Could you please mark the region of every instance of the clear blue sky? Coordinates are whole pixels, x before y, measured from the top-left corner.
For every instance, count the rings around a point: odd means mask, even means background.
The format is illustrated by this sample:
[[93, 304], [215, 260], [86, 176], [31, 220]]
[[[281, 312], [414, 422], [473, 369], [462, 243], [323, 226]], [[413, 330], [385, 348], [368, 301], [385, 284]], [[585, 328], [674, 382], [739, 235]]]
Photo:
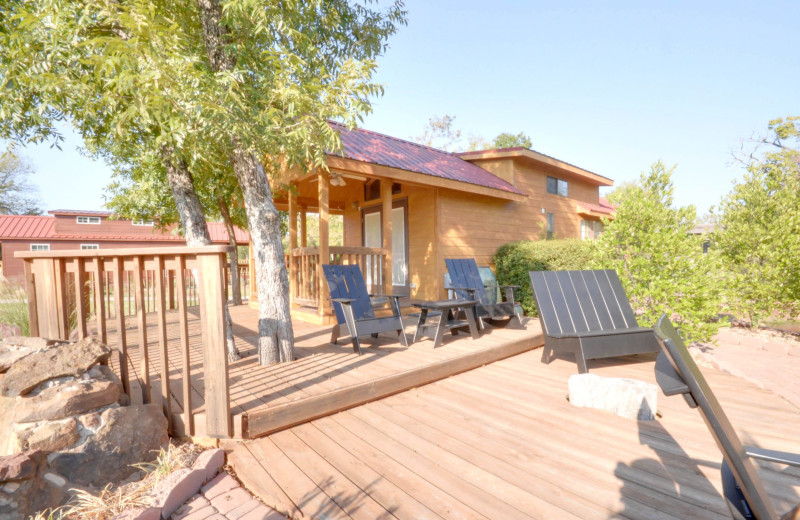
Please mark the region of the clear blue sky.
[[[731, 152], [754, 134], [765, 134], [769, 119], [800, 114], [798, 87], [800, 80], [800, 2], [781, 1], [767, 2], [589, 2], [436, 1], [406, 0], [410, 23], [391, 39], [388, 53], [380, 59], [377, 79], [386, 85], [386, 95], [374, 102], [374, 113], [368, 116], [363, 127], [404, 138], [420, 135], [430, 116], [454, 115], [458, 129], [491, 138], [501, 132], [524, 132], [531, 137], [534, 149], [621, 182], [635, 179], [657, 159], [678, 167], [674, 177], [677, 204], [695, 204], [700, 215], [730, 190], [732, 180], [742, 177], [742, 166], [733, 163]], [[109, 171], [74, 152], [80, 141], [72, 137], [61, 152], [42, 147], [25, 151], [39, 169], [35, 179], [45, 208], [101, 209]]]

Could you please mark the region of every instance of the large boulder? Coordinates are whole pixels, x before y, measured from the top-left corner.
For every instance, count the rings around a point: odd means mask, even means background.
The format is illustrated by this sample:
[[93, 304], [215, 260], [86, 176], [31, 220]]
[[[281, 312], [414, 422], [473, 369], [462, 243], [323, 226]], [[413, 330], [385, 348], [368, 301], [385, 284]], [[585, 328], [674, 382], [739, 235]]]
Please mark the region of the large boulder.
[[130, 465], [154, 460], [158, 451], [168, 443], [167, 422], [160, 405], [155, 404], [111, 408], [78, 417], [87, 434], [86, 440], [74, 448], [54, 453], [49, 456], [50, 467], [69, 481], [84, 486], [101, 487], [110, 482], [117, 482], [125, 480], [138, 470]]
[[71, 416], [83, 414], [119, 401], [120, 389], [117, 383], [110, 381], [88, 379], [86, 380], [72, 380], [44, 389], [36, 395], [20, 396], [15, 403], [13, 421], [17, 423], [23, 423], [47, 420], [56, 420]]
[[0, 344], [0, 373], [4, 373], [18, 360], [34, 352], [43, 350], [52, 345], [58, 343], [57, 341], [44, 338], [17, 336], [13, 336], [3, 340]]
[[94, 365], [107, 360], [111, 352], [109, 348], [94, 337], [89, 337], [72, 344], [51, 347], [45, 350], [33, 352], [17, 360], [8, 370], [0, 383], [0, 395], [7, 396], [25, 395], [41, 383], [56, 378], [68, 376], [79, 377], [87, 371]]
[[13, 432], [11, 436], [11, 449], [15, 452], [30, 450], [40, 450], [48, 452], [52, 452], [71, 447], [80, 440], [79, 423], [75, 418], [71, 417], [58, 421], [47, 421], [40, 423], [33, 423], [22, 425], [14, 425]]
[[46, 460], [45, 453], [40, 451], [32, 451], [5, 457], [0, 457], [0, 520], [24, 520], [38, 511], [63, 504], [67, 497], [64, 490], [50, 483], [46, 472]]

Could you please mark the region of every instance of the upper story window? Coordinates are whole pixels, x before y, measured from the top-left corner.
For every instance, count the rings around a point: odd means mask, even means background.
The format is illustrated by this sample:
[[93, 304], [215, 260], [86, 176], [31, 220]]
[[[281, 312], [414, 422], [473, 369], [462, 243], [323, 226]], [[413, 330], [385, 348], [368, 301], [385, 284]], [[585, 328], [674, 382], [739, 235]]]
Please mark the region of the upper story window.
[[50, 249], [50, 245], [48, 244], [30, 244], [30, 251], [49, 251]]
[[132, 223], [133, 226], [147, 226], [151, 227], [154, 225], [154, 221], [152, 220], [139, 219], [137, 220], [133, 220]]
[[567, 181], [553, 177], [547, 176], [547, 193], [554, 194], [566, 197], [568, 196], [568, 185]]
[[99, 248], [99, 244], [81, 244], [80, 247], [81, 250], [98, 250]]
[[78, 216], [76, 220], [78, 224], [99, 224], [101, 223], [101, 219], [100, 217], [92, 216], [93, 217], [87, 216]]
[[[381, 199], [381, 181], [379, 180], [371, 179], [366, 182], [364, 186], [364, 200], [367, 201], [377, 200]], [[400, 183], [392, 183], [392, 196], [400, 193], [402, 189]]]

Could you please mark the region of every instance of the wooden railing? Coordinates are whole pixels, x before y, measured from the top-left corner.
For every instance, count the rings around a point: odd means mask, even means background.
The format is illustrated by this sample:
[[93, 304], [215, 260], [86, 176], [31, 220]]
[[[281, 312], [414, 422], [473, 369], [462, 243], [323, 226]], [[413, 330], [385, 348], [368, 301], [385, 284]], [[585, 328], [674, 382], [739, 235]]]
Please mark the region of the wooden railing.
[[[310, 305], [318, 305], [320, 300], [320, 285], [317, 278], [317, 266], [320, 260], [319, 247], [295, 248], [284, 256], [290, 273], [294, 272], [294, 278], [290, 282], [293, 299], [302, 301]], [[356, 247], [344, 247], [334, 246], [329, 248], [329, 258], [327, 263], [347, 265], [357, 264], [361, 269], [368, 287], [369, 288], [383, 286], [383, 260], [386, 253], [382, 248]], [[292, 261], [295, 265], [295, 270], [292, 269]]]
[[[84, 338], [91, 329], [104, 342], [117, 348], [116, 368], [125, 392], [136, 402], [161, 402], [172, 432], [178, 431], [185, 435], [196, 435], [198, 430], [207, 437], [231, 437], [231, 422], [223, 307], [226, 303], [225, 267], [229, 246], [138, 249], [18, 252], [16, 256], [24, 259], [25, 274], [31, 335], [65, 340], [71, 337]], [[205, 428], [195, 424], [192, 409], [191, 371], [188, 309], [193, 305], [199, 306], [202, 353], [201, 371], [205, 390]], [[170, 324], [178, 329], [180, 359], [170, 361], [166, 314], [171, 307], [177, 314], [177, 323]], [[174, 416], [171, 409], [170, 365], [179, 368], [183, 412]], [[136, 328], [138, 367], [134, 366], [128, 351], [128, 328]], [[157, 351], [159, 385], [150, 384], [152, 350]], [[157, 342], [148, 337], [148, 324], [153, 319], [157, 325]], [[141, 388], [141, 397], [132, 395], [136, 387]]]

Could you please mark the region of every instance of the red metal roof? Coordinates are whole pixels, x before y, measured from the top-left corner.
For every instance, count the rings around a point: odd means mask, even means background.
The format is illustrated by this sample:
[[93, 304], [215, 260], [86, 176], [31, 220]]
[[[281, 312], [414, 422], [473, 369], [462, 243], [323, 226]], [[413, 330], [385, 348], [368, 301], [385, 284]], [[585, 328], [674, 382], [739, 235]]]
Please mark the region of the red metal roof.
[[340, 132], [343, 149], [342, 154], [331, 154], [349, 159], [387, 166], [437, 177], [495, 189], [511, 193], [524, 194], [509, 183], [487, 171], [453, 154], [394, 137], [363, 129], [347, 130], [343, 125], [331, 123], [332, 127]]
[[82, 210], [60, 209], [48, 211], [48, 214], [55, 215], [75, 215], [79, 216], [83, 215], [96, 216], [104, 216], [108, 217], [112, 215], [112, 213], [107, 211], [89, 210]]
[[[47, 216], [0, 215], [0, 239], [36, 240], [40, 239], [55, 240], [82, 240], [105, 241], [184, 241], [183, 237], [179, 235], [174, 235], [168, 230], [147, 235], [129, 234], [131, 235], [99, 233], [65, 234], [66, 233], [56, 234], [54, 225], [56, 218]], [[208, 227], [210, 237], [213, 243], [228, 244], [228, 235], [223, 223], [209, 222]], [[249, 244], [249, 232], [235, 227], [236, 241], [241, 244]], [[60, 211], [60, 214], [90, 214], [93, 212], [71, 211]]]
[[615, 207], [606, 199], [600, 196], [599, 200], [599, 204], [593, 204], [582, 202], [578, 202], [578, 205], [586, 211], [593, 213], [598, 213], [606, 215], [613, 215], [615, 212]]

